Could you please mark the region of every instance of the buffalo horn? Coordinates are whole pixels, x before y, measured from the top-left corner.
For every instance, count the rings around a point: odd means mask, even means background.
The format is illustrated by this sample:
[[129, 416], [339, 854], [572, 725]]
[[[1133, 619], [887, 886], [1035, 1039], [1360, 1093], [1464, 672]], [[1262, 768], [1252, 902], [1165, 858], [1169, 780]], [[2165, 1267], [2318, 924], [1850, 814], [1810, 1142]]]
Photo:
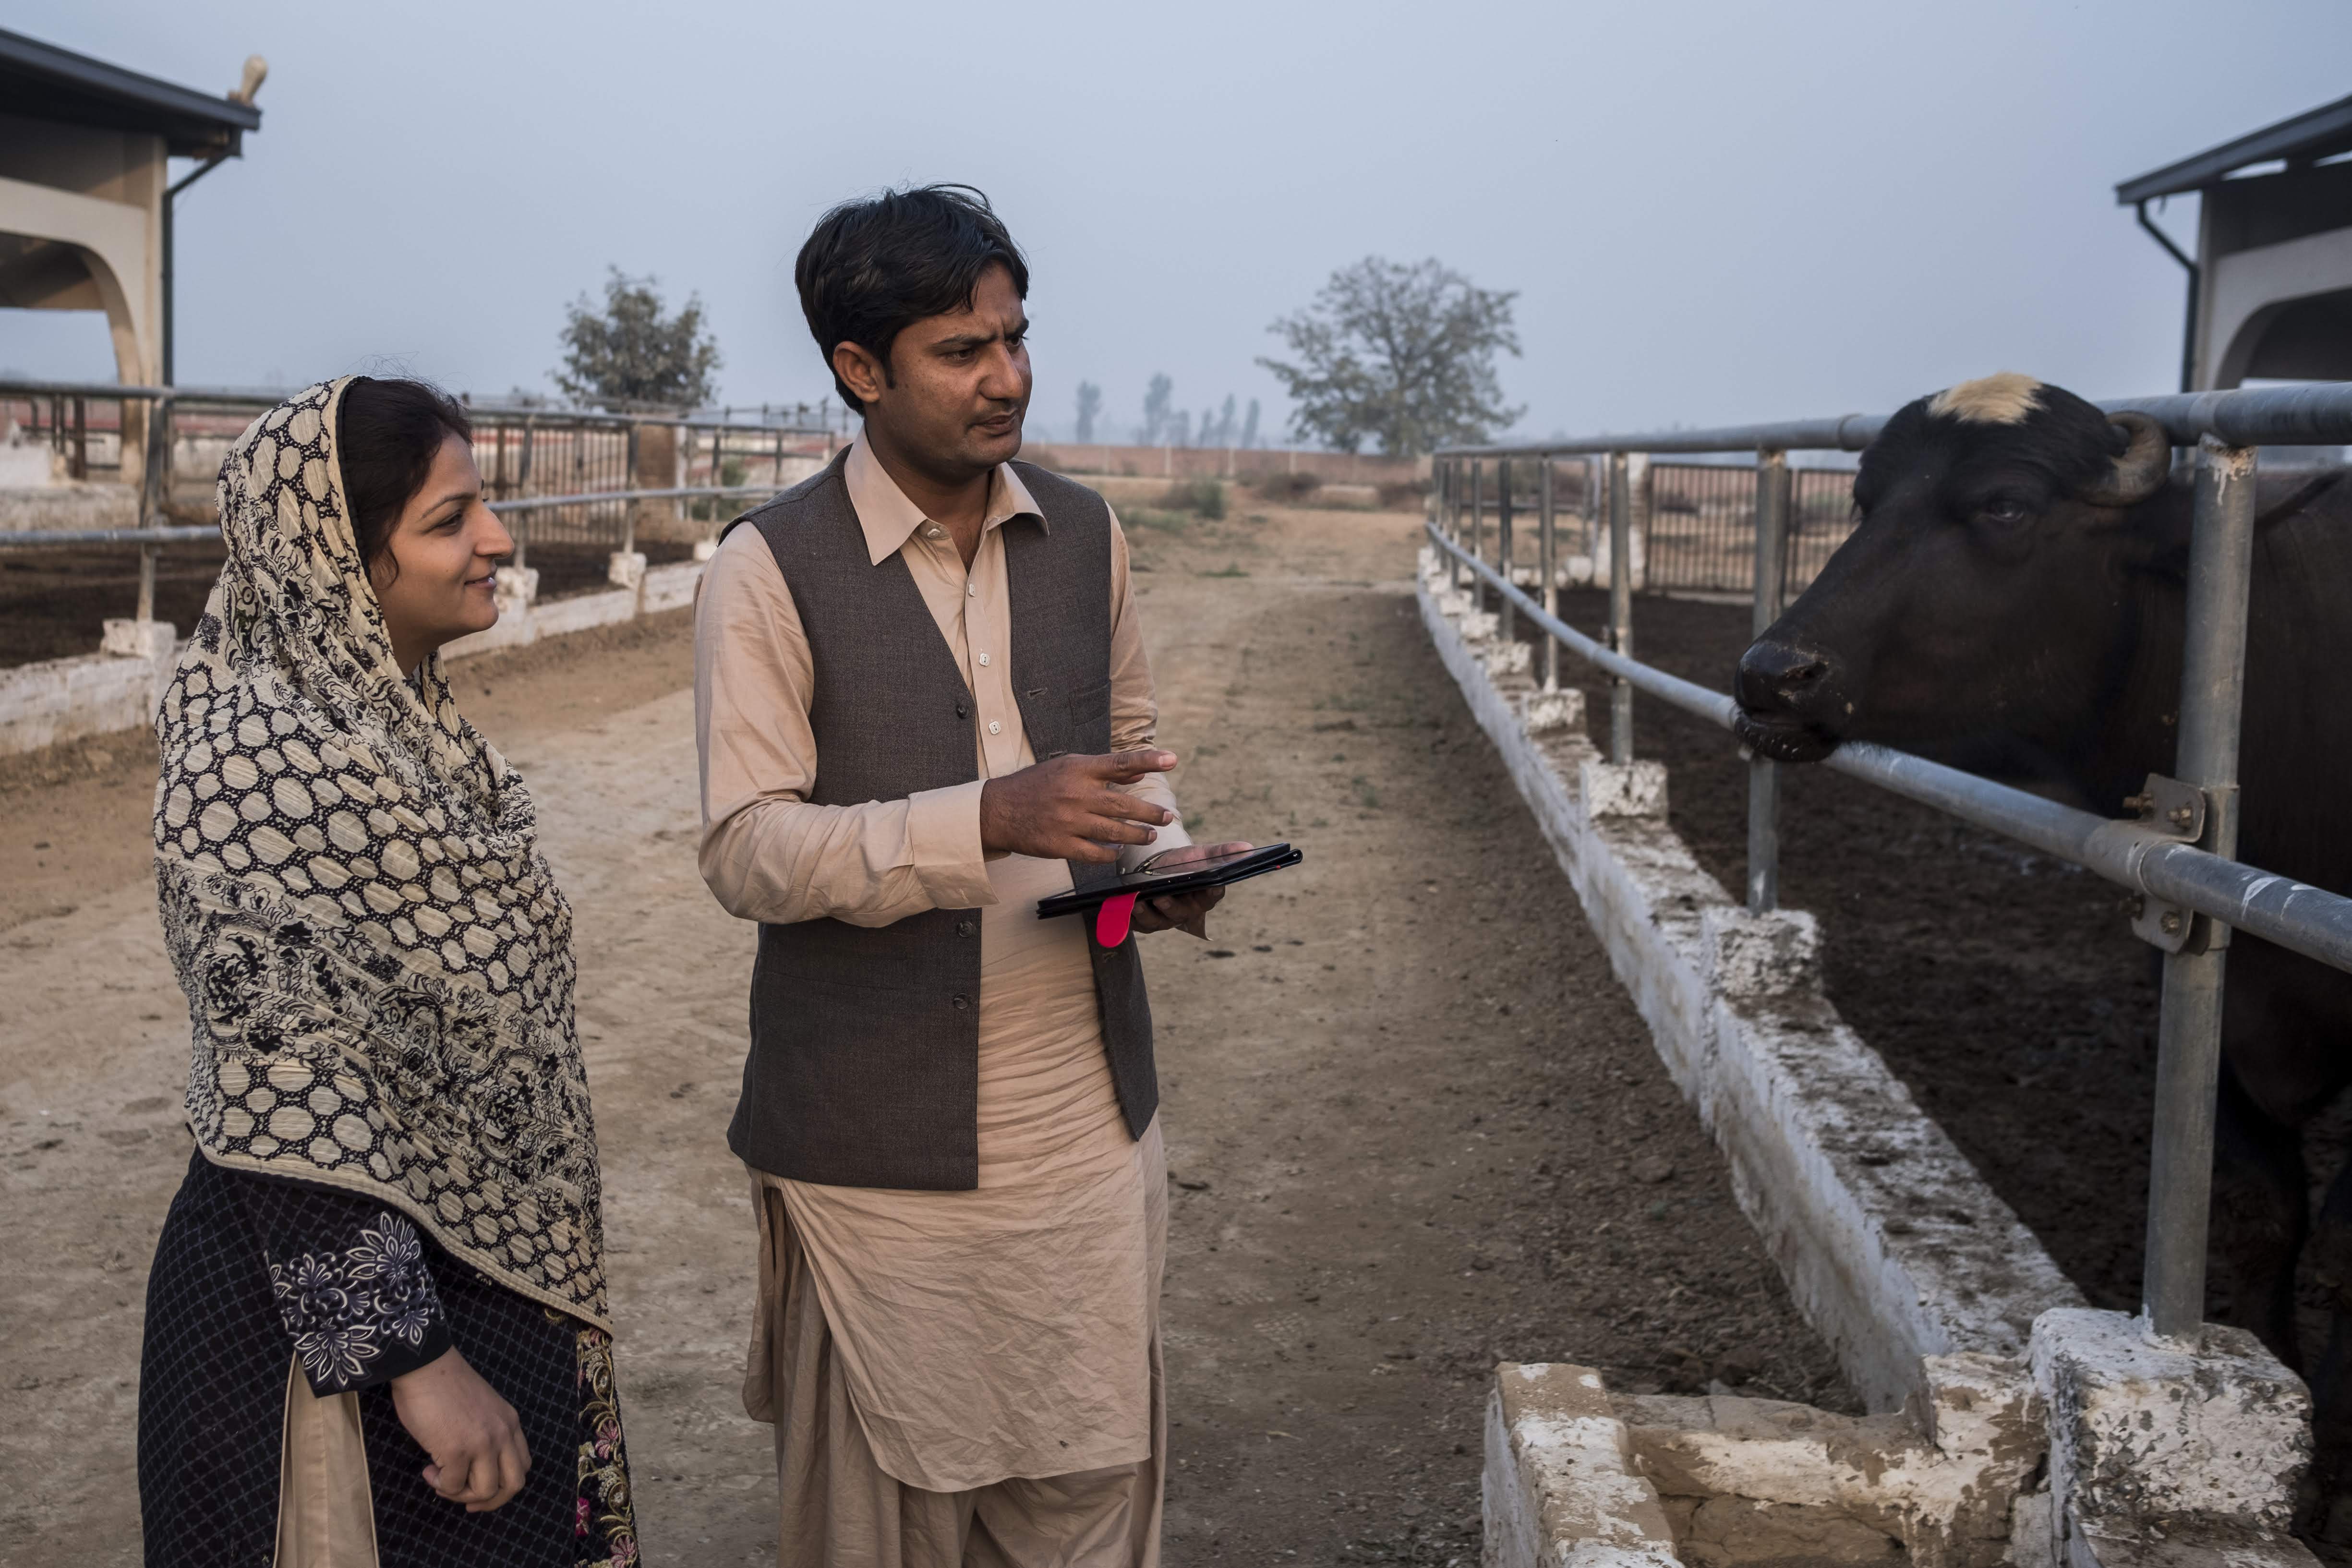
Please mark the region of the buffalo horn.
[[2111, 421], [2130, 436], [2127, 450], [2114, 459], [2112, 468], [2103, 482], [2084, 489], [2082, 499], [2100, 506], [2130, 506], [2152, 495], [2168, 476], [2173, 457], [2170, 439], [2158, 420], [2135, 411], [2110, 415]]

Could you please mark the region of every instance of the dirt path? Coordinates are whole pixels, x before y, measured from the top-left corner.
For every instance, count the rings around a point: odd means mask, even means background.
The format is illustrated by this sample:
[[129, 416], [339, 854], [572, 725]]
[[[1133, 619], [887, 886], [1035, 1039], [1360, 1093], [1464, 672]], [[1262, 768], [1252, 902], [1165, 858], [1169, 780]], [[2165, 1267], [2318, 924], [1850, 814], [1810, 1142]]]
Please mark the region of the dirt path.
[[[1216, 835], [1293, 837], [1310, 857], [1302, 870], [1236, 892], [1209, 946], [1166, 935], [1148, 944], [1175, 1181], [1167, 1315], [1173, 1419], [1169, 1562], [1475, 1562], [1478, 1425], [1487, 1368], [1495, 1358], [1593, 1361], [1626, 1387], [1696, 1389], [1717, 1378], [1758, 1393], [1845, 1404], [1825, 1348], [1797, 1321], [1515, 794], [1425, 644], [1407, 592], [1414, 519], [1306, 510], [1136, 529], [1146, 620], [1188, 811]], [[583, 1023], [607, 1173], [615, 1301], [648, 1561], [699, 1564], [772, 1558], [769, 1440], [736, 1404], [753, 1246], [742, 1179], [721, 1137], [739, 1069], [750, 934], [712, 907], [693, 871], [695, 791], [682, 616], [608, 639], [569, 642], [468, 667], [468, 706], [533, 780], [557, 868], [579, 912]], [[132, 1424], [145, 1261], [187, 1152], [176, 1110], [185, 1037], [144, 879], [142, 762], [123, 746], [101, 766], [41, 758], [1, 800], [7, 846], [50, 880], [0, 915], [0, 1539], [66, 1541], [90, 1564], [136, 1561]]]

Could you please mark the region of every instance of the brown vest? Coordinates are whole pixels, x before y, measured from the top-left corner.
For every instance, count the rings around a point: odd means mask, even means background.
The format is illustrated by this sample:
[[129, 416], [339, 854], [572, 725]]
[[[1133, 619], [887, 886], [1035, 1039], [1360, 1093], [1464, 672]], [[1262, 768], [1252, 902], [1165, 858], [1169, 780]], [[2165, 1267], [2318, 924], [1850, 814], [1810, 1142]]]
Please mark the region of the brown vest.
[[[761, 927], [751, 996], [751, 1046], [729, 1143], [752, 1167], [782, 1177], [829, 1184], [940, 1191], [977, 1186], [977, 1059], [982, 957], [978, 910], [929, 910], [874, 929], [826, 919]], [[979, 776], [973, 699], [902, 557], [873, 564], [838, 461], [744, 517], [772, 547], [805, 630], [814, 672], [809, 717], [818, 749], [813, 804], [856, 805], [969, 782]], [[1002, 524], [1010, 592], [1012, 678], [1027, 740], [1037, 759], [1109, 751], [1109, 510], [1095, 492], [1028, 464], [1015, 465], [1051, 526], [1024, 516]], [[1095, 942], [1090, 920], [1086, 926], [1105, 1048], [1129, 1131], [1139, 1138], [1158, 1106], [1150, 1020], [1134, 935], [1108, 951]], [[1070, 862], [1074, 884], [1082, 889], [1117, 879], [1118, 867]]]

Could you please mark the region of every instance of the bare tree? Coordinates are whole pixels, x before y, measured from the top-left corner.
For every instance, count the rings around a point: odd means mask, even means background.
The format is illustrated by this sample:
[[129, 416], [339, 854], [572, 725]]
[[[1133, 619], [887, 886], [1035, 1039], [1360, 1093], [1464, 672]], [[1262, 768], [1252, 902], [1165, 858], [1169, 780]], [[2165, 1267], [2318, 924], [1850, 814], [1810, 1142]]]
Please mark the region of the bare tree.
[[1171, 422], [1171, 379], [1164, 374], [1155, 374], [1150, 379], [1143, 404], [1144, 422], [1139, 431], [1140, 444], [1146, 446], [1159, 445]]
[[1449, 441], [1481, 441], [1515, 421], [1525, 409], [1504, 406], [1495, 370], [1496, 352], [1520, 353], [1510, 306], [1517, 291], [1483, 290], [1433, 258], [1408, 266], [1370, 257], [1334, 273], [1309, 307], [1273, 324], [1298, 363], [1257, 362], [1281, 378], [1295, 405], [1290, 424], [1295, 435], [1339, 450], [1357, 452], [1369, 438], [1389, 456], [1418, 456]]
[[566, 348], [564, 365], [553, 374], [557, 384], [572, 399], [615, 409], [642, 405], [690, 408], [708, 403], [713, 394], [712, 374], [722, 362], [715, 340], [704, 331], [702, 305], [696, 294], [674, 315], [667, 315], [654, 278], [632, 279], [611, 268], [601, 311], [583, 295], [567, 309], [567, 323], [560, 336]]
[[1241, 432], [1239, 446], [1244, 449], [1253, 449], [1257, 446], [1260, 416], [1260, 404], [1258, 399], [1253, 398], [1247, 407], [1246, 416]]
[[1087, 381], [1081, 381], [1076, 391], [1076, 440], [1082, 445], [1093, 442], [1095, 423], [1102, 405], [1102, 394], [1099, 385]]
[[1180, 410], [1172, 416], [1169, 424], [1168, 444], [1180, 447], [1189, 447], [1193, 445], [1192, 426], [1192, 416], [1190, 410]]

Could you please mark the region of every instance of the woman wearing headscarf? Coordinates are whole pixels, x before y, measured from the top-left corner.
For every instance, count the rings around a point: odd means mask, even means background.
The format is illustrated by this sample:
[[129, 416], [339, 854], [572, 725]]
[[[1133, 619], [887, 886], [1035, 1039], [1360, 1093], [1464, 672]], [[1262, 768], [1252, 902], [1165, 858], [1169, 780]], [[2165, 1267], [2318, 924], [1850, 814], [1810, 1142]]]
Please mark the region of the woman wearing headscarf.
[[158, 1568], [628, 1564], [637, 1560], [630, 1489], [613, 1379], [593, 1131], [573, 1016], [570, 910], [537, 847], [533, 806], [518, 775], [458, 712], [436, 649], [496, 621], [493, 569], [512, 543], [484, 504], [464, 412], [423, 384], [357, 378], [313, 386], [256, 420], [232, 449], [218, 485], [227, 563], [162, 704], [155, 847], [162, 921], [193, 1025], [187, 1107], [197, 1151], [166, 1221], [150, 1279], [140, 1405], [139, 1468], [146, 1561]]

